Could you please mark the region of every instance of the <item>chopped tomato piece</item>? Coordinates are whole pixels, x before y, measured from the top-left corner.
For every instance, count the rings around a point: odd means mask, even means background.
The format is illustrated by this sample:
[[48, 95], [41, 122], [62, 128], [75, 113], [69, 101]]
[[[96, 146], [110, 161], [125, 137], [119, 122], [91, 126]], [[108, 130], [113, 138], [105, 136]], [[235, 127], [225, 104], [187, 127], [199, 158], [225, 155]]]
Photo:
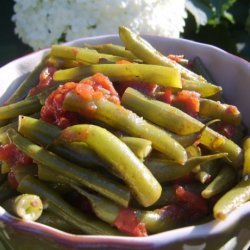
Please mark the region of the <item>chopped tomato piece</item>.
[[159, 100], [168, 104], [171, 104], [174, 97], [172, 93], [172, 90], [167, 88], [168, 89], [165, 89], [164, 93], [159, 98]]
[[118, 64], [131, 64], [133, 63], [127, 60], [121, 59], [123, 60], [119, 60], [115, 63]]
[[133, 88], [146, 95], [149, 96], [153, 97], [158, 86], [157, 84], [153, 83], [147, 83], [139, 81], [120, 81], [116, 83], [116, 89], [119, 94], [119, 96], [122, 96], [126, 89], [129, 87]]
[[69, 92], [76, 87], [76, 83], [72, 82], [69, 82], [59, 87], [54, 91], [50, 94], [50, 96], [46, 99], [45, 104], [42, 108], [40, 113], [41, 117], [42, 120], [47, 122], [58, 126], [61, 128], [65, 128], [71, 125], [73, 125], [79, 123], [79, 115], [73, 112], [64, 111], [62, 108], [63, 102], [66, 95]]
[[53, 82], [53, 77], [54, 73], [57, 69], [57, 68], [50, 66], [51, 67], [46, 67], [41, 73], [39, 79], [39, 83], [34, 87], [30, 90], [29, 94], [30, 96], [35, 95], [39, 93], [49, 87], [53, 85], [54, 81]]
[[184, 57], [184, 55], [179, 55], [169, 54], [167, 57], [172, 60], [178, 62], [180, 62]]
[[178, 92], [173, 101], [173, 105], [176, 106], [188, 114], [192, 116], [196, 117], [199, 111], [200, 106], [200, 102], [199, 100], [200, 94], [194, 91], [182, 90]]
[[178, 185], [176, 188], [176, 195], [180, 202], [183, 202], [187, 207], [187, 208], [191, 214], [201, 214], [203, 215], [208, 213], [208, 205], [206, 200], [200, 195], [194, 193], [186, 190], [182, 186]]
[[8, 174], [8, 182], [12, 188], [16, 190], [19, 184], [17, 180], [16, 181], [15, 173], [12, 171], [11, 170]]
[[10, 167], [13, 166], [22, 166], [29, 165], [33, 162], [32, 158], [31, 158], [26, 155], [15, 146], [16, 145], [11, 143], [9, 144], [1, 145], [0, 148], [0, 160], [5, 161]]
[[119, 213], [114, 223], [115, 226], [121, 231], [129, 234], [135, 236], [147, 236], [147, 232], [146, 229], [145, 224], [140, 222], [136, 216], [136, 212], [129, 208], [122, 208]]

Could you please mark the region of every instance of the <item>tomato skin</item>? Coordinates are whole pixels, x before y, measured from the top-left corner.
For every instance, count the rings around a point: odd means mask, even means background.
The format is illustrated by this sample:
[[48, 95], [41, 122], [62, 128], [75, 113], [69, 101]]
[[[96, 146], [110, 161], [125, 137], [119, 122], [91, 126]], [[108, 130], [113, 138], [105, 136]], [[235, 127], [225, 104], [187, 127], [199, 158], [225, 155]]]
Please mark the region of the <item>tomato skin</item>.
[[11, 170], [8, 174], [8, 182], [12, 188], [16, 190], [19, 184], [17, 180], [16, 181], [15, 173], [12, 171]]
[[119, 212], [119, 214], [116, 219], [114, 223], [114, 227], [115, 226], [122, 232], [124, 232], [134, 236], [147, 236], [147, 231], [145, 225], [146, 224], [141, 223], [136, 216], [136, 215], [135, 211], [129, 208], [122, 208]]
[[54, 81], [53, 80], [53, 76], [57, 68], [50, 66], [51, 67], [46, 67], [40, 74], [39, 81], [37, 85], [30, 90], [29, 95], [32, 96], [37, 94], [49, 87], [53, 85]]
[[46, 98], [45, 104], [42, 108], [40, 114], [42, 120], [49, 123], [56, 125], [62, 129], [75, 124], [79, 123], [79, 115], [73, 112], [64, 111], [62, 108], [64, 99], [67, 93], [76, 88], [76, 83], [72, 82], [69, 82], [59, 87], [54, 91], [53, 91], [47, 99]]
[[200, 217], [207, 214], [208, 212], [208, 204], [206, 200], [202, 197], [199, 195], [189, 191], [185, 190], [184, 186], [178, 185], [176, 187], [176, 195], [178, 202], [182, 204], [185, 208], [187, 213], [190, 214], [190, 218], [195, 217]]
[[195, 117], [197, 116], [200, 108], [200, 104], [199, 97], [200, 99], [200, 94], [194, 91], [182, 90], [178, 92], [173, 100], [173, 105], [178, 107], [179, 108], [183, 111], [192, 116]]
[[10, 167], [13, 166], [22, 166], [29, 165], [33, 163], [33, 160], [29, 157], [23, 153], [12, 143], [9, 144], [1, 145], [0, 146], [0, 160], [5, 161]]

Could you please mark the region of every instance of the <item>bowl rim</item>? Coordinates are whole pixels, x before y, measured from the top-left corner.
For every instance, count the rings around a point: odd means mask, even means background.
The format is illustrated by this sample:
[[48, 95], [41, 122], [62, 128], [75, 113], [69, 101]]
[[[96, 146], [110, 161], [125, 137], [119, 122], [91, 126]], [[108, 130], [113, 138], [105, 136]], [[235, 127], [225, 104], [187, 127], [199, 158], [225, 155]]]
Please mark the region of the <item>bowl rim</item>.
[[[93, 235], [89, 236], [83, 235], [76, 235], [64, 232], [54, 228], [35, 222], [25, 222], [17, 218], [12, 216], [1, 207], [0, 208], [0, 220], [1, 220], [7, 223], [12, 223], [13, 227], [18, 227], [24, 230], [29, 230], [40, 231], [55, 238], [74, 243], [85, 244], [99, 244], [131, 246], [145, 247], [143, 249], [150, 249], [180, 242], [183, 242], [189, 240], [201, 239], [205, 237], [211, 238], [213, 236], [221, 234], [227, 231], [227, 229], [233, 225], [240, 228], [239, 222], [247, 216], [250, 218], [250, 202], [248, 202], [243, 205], [231, 213], [229, 217], [224, 221], [217, 221], [213, 220], [209, 222], [200, 225], [183, 227], [152, 235], [145, 237], [134, 237], [126, 236], [122, 237], [114, 236], [99, 236]], [[159, 41], [168, 41], [184, 43], [207, 49], [211, 49], [216, 51], [224, 56], [226, 56], [230, 59], [237, 60], [235, 61], [247, 69], [250, 69], [250, 63], [247, 61], [237, 56], [231, 54], [221, 49], [214, 46], [181, 38], [168, 38], [160, 36], [146, 35], [142, 35], [145, 39], [150, 40], [155, 39]], [[120, 36], [111, 34], [113, 35], [103, 35], [99, 36], [82, 38], [71, 41], [63, 44], [69, 45], [100, 40], [113, 40], [118, 38]], [[29, 54], [14, 60], [8, 63], [0, 68], [0, 74], [5, 71], [5, 69], [16, 64], [22, 63], [23, 61], [28, 60], [31, 56], [46, 53], [50, 49], [46, 48]], [[176, 235], [181, 235], [181, 237], [176, 237]]]

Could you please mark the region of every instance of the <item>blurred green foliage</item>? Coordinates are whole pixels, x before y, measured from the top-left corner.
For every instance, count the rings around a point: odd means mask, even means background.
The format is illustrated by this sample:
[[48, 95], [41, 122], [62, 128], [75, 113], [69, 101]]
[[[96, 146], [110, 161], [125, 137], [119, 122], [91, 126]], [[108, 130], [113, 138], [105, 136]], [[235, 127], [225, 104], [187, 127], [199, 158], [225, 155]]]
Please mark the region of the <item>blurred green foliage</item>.
[[[214, 45], [219, 47], [229, 52], [242, 57], [250, 61], [250, 0], [186, 0], [186, 8], [188, 12], [188, 16], [186, 20], [186, 25], [182, 37], [193, 40]], [[9, 0], [5, 1], [1, 1], [0, 16], [1, 27], [0, 32], [0, 66], [12, 60], [33, 51], [30, 47], [22, 43], [14, 33], [14, 25], [11, 19], [13, 12], [14, 0]]]
[[189, 39], [211, 44], [219, 47], [229, 52], [242, 57], [250, 61], [250, 0], [186, 0], [186, 7], [188, 11], [188, 17], [186, 20], [185, 30], [181, 37]]

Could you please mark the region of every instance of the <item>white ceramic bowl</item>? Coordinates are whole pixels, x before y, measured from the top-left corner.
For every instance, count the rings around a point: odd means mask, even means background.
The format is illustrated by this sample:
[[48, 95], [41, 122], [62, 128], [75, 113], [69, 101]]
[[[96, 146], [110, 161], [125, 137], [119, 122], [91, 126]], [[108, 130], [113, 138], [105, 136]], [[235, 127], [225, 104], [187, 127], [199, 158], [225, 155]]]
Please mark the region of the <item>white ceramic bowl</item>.
[[[161, 233], [146, 237], [124, 237], [90, 236], [78, 236], [66, 233], [60, 231], [41, 224], [23, 222], [9, 215], [4, 209], [0, 208], [0, 225], [3, 229], [0, 238], [7, 244], [12, 243], [15, 249], [51, 249], [150, 249], [218, 249], [227, 242], [226, 249], [241, 249], [250, 243], [250, 201], [230, 214], [228, 218], [224, 221], [212, 221], [203, 225], [186, 227]], [[223, 92], [228, 103], [236, 105], [242, 113], [245, 125], [250, 129], [250, 117], [249, 113], [250, 101], [250, 64], [246, 61], [215, 47], [182, 39], [170, 39], [162, 37], [150, 36], [144, 37], [159, 50], [167, 54], [183, 54], [190, 59], [198, 55], [209, 69], [217, 83], [223, 87]], [[3, 103], [18, 85], [23, 78], [33, 69], [42, 57], [49, 50], [43, 50], [16, 60], [0, 68], [0, 103]], [[71, 45], [81, 46], [85, 43], [97, 44], [110, 42], [120, 44], [120, 41], [117, 35], [104, 36], [80, 39], [69, 43]]]

